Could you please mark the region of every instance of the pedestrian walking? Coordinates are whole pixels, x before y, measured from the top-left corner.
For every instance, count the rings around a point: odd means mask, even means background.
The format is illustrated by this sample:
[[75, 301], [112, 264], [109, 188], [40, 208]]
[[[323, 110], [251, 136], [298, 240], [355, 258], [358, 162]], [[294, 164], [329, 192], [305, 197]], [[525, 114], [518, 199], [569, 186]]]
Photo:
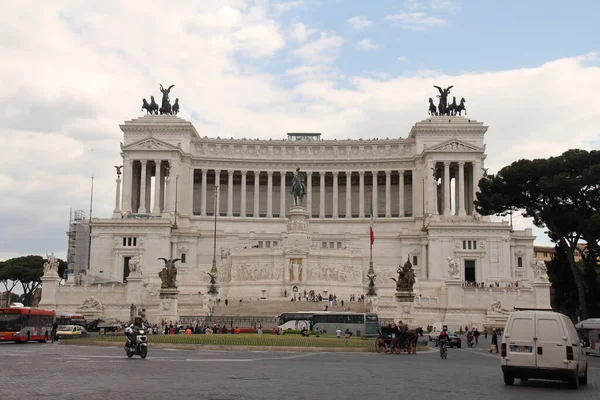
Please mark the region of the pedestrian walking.
[[497, 334], [496, 329], [493, 329], [492, 334], [490, 350], [490, 353], [494, 351], [497, 353], [499, 353], [498, 348], [498, 338]]
[[336, 335], [337, 339], [341, 339], [341, 335], [342, 331], [341, 331], [340, 327], [337, 327], [336, 331]]

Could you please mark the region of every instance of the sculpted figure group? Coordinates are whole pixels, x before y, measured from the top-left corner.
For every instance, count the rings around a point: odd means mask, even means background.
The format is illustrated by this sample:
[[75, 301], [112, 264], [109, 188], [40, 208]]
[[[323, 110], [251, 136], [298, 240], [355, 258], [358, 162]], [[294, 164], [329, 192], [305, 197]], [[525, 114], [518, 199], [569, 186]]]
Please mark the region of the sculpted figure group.
[[166, 258], [158, 258], [158, 260], [163, 260], [165, 265], [159, 274], [158, 274], [161, 280], [161, 289], [177, 289], [176, 281], [177, 273], [177, 269], [174, 264], [181, 259], [171, 259], [167, 260]]
[[154, 96], [150, 96], [151, 102], [149, 104], [145, 97], [142, 100], [142, 111], [146, 110], [148, 115], [158, 115], [160, 112], [160, 115], [177, 115], [179, 111], [179, 105], [178, 98], [176, 98], [175, 102], [172, 106], [169, 98], [170, 90], [175, 86], [173, 85], [169, 86], [167, 89], [163, 88], [162, 84], [158, 86], [160, 86], [160, 90], [162, 93], [162, 100], [160, 108], [156, 102]]
[[435, 88], [437, 88], [440, 94], [438, 95], [439, 101], [437, 108], [434, 103], [432, 98], [429, 98], [429, 115], [440, 116], [446, 115], [449, 116], [462, 115], [463, 110], [467, 115], [465, 104], [466, 101], [464, 97], [461, 99], [459, 104], [456, 103], [456, 97], [453, 97], [453, 102], [450, 104], [448, 104], [448, 97], [450, 93], [450, 89], [454, 86], [450, 86], [444, 89], [438, 86], [434, 85]]
[[398, 275], [398, 279], [394, 278], [390, 278], [396, 282], [396, 288], [397, 292], [412, 292], [414, 285], [416, 281], [414, 271], [411, 263], [409, 258], [403, 266], [399, 266], [397, 271]]

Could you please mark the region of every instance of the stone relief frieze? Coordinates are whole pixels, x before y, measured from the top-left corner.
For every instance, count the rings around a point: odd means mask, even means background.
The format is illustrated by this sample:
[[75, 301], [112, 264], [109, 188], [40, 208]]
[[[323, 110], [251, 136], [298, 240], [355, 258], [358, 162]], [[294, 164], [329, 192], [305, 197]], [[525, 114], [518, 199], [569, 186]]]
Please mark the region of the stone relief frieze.
[[[377, 158], [396, 158], [400, 155], [406, 157], [414, 152], [414, 141], [405, 139], [400, 143], [396, 140], [378, 140], [369, 145], [359, 144], [365, 142], [353, 140], [338, 141], [328, 144], [297, 144], [285, 142], [279, 145], [274, 145], [274, 141], [249, 145], [241, 143], [214, 143], [206, 142], [193, 144], [196, 153], [214, 158], [240, 158], [251, 159], [265, 156], [271, 159], [321, 159], [325, 158], [338, 159], [348, 159], [352, 160]], [[250, 146], [253, 151], [248, 151]]]
[[131, 146], [126, 146], [125, 150], [173, 150], [173, 147], [167, 145], [153, 139], [148, 139], [139, 143], [130, 145]]
[[316, 264], [310, 264], [308, 270], [308, 280], [317, 281], [347, 283], [361, 283], [362, 279], [362, 272], [359, 267], [347, 264], [320, 265]]
[[283, 280], [283, 265], [276, 264], [276, 265], [261, 263], [245, 263], [241, 264], [235, 265], [231, 267], [231, 281], [266, 281], [275, 280], [279, 281]]

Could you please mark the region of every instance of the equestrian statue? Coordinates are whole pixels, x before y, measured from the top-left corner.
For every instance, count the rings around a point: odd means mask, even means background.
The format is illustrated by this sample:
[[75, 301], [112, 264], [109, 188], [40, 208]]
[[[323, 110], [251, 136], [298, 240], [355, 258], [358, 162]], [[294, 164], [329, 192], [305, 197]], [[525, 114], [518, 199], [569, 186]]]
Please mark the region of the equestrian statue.
[[304, 176], [300, 173], [300, 169], [298, 166], [295, 172], [294, 171], [294, 176], [292, 182], [292, 186], [291, 193], [294, 199], [294, 206], [303, 206], [303, 199], [307, 192], [306, 187], [304, 180]]

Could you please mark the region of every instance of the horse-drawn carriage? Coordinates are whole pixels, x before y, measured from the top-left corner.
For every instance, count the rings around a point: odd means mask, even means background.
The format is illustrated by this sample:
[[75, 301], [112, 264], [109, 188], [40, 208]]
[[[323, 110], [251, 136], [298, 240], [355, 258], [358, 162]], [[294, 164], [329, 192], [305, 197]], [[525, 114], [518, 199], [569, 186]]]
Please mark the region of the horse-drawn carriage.
[[388, 326], [379, 328], [379, 334], [376, 341], [376, 351], [379, 353], [385, 352], [385, 353], [389, 352], [395, 354], [399, 354], [404, 351], [410, 354], [416, 354], [417, 343], [418, 335], [423, 336], [423, 331], [421, 327], [411, 330], [406, 330], [405, 332], [399, 331], [397, 327]]

